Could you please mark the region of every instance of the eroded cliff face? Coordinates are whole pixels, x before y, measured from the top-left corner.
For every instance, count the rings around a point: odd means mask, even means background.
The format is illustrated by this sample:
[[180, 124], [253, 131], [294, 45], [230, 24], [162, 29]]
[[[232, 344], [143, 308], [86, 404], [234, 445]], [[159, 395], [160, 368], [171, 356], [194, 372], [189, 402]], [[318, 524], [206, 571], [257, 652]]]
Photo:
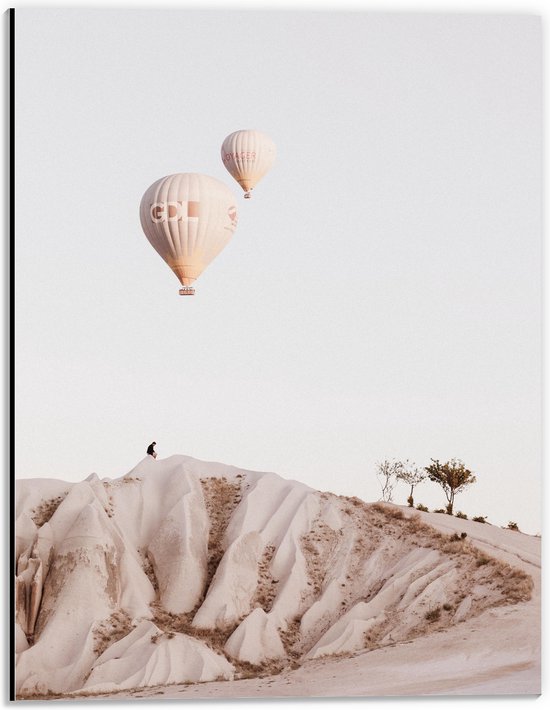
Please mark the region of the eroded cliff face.
[[493, 605], [514, 603], [530, 597], [531, 579], [522, 572], [487, 557], [459, 537], [444, 535], [414, 518], [404, 517], [399, 508], [321, 493], [293, 480], [175, 456], [159, 461], [148, 457], [123, 478], [102, 481], [93, 475], [79, 484], [37, 479], [18, 482], [16, 619], [18, 645], [17, 684], [19, 696], [80, 691], [98, 692], [160, 684], [207, 681], [271, 673], [323, 655], [356, 653], [406, 640], [454, 624]]

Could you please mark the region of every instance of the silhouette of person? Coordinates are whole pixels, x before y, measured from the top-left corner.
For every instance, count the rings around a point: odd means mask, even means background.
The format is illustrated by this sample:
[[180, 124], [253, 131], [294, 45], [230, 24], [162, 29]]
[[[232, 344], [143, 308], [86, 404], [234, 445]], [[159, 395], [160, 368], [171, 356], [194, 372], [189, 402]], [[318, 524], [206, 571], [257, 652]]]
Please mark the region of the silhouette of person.
[[157, 454], [154, 449], [156, 442], [152, 442], [148, 447], [147, 450], [147, 454], [151, 456], [156, 459], [157, 455]]

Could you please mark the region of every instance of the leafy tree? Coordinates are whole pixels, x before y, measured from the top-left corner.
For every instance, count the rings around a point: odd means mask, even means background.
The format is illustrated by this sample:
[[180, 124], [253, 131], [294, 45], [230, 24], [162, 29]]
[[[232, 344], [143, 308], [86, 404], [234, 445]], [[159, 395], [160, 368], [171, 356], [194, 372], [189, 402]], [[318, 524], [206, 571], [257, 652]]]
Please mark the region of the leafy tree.
[[431, 459], [432, 463], [428, 466], [425, 469], [430, 480], [436, 482], [442, 487], [448, 502], [446, 508], [449, 515], [453, 515], [453, 506], [456, 493], [460, 492], [470, 485], [476, 482], [476, 478], [472, 471], [466, 469], [464, 463], [458, 459], [452, 459], [442, 465], [439, 460]]
[[414, 507], [414, 503], [413, 494], [415, 486], [421, 483], [426, 479], [428, 474], [425, 469], [417, 467], [417, 465], [406, 460], [401, 465], [401, 467], [396, 475], [397, 479], [402, 481], [410, 486], [410, 493], [407, 500], [409, 507]]
[[393, 461], [385, 460], [376, 464], [376, 474], [382, 489], [382, 500], [386, 502], [392, 502], [393, 491], [397, 483], [398, 475], [402, 471], [403, 464], [398, 461]]

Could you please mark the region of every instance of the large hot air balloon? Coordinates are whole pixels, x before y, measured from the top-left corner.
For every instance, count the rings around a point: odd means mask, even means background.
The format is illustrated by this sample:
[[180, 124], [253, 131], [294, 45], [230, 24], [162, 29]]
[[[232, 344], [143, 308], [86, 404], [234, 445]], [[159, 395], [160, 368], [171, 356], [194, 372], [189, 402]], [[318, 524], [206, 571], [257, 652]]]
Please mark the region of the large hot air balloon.
[[202, 174], [184, 173], [163, 177], [150, 186], [141, 200], [140, 215], [142, 227], [150, 243], [177, 276], [182, 286], [179, 293], [183, 295], [194, 295], [193, 283], [230, 240], [237, 226], [237, 212], [234, 195], [230, 189], [219, 180]]
[[274, 142], [265, 134], [256, 130], [239, 130], [226, 137], [222, 144], [221, 153], [222, 160], [226, 168], [232, 176], [239, 184], [245, 192], [244, 198], [251, 198], [250, 192], [273, 165], [276, 155], [276, 148]]

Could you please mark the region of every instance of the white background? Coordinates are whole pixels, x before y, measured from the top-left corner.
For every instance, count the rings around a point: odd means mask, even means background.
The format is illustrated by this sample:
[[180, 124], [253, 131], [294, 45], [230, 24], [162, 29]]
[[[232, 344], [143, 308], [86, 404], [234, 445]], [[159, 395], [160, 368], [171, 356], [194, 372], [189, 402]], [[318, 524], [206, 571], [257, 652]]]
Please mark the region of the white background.
[[[154, 437], [161, 457], [179, 452], [297, 478], [317, 488], [376, 499], [375, 461], [394, 456], [427, 463], [430, 457], [460, 456], [478, 474], [478, 484], [457, 500], [457, 507], [502, 525], [512, 518], [530, 532], [540, 532], [539, 222], [540, 115], [535, 22], [493, 17], [359, 17], [351, 25], [341, 16], [335, 27], [319, 16], [314, 32], [299, 22], [258, 18], [256, 39], [239, 32], [236, 12], [220, 23], [201, 15], [183, 39], [178, 23], [137, 13], [129, 25], [68, 21], [65, 14], [18, 37], [17, 318], [17, 476], [48, 476], [79, 480], [94, 470], [101, 476], [122, 475], [134, 465]], [[247, 125], [270, 132], [279, 147], [278, 163], [247, 205], [239, 196], [240, 224], [233, 241], [198, 282], [196, 299], [179, 299], [176, 280], [145, 241], [136, 212], [142, 192], [158, 177], [176, 171], [202, 171], [232, 184], [217, 156], [224, 135]], [[462, 5], [398, 3], [391, 10], [541, 12], [538, 3]], [[444, 504], [432, 483], [417, 493], [430, 507]]]

